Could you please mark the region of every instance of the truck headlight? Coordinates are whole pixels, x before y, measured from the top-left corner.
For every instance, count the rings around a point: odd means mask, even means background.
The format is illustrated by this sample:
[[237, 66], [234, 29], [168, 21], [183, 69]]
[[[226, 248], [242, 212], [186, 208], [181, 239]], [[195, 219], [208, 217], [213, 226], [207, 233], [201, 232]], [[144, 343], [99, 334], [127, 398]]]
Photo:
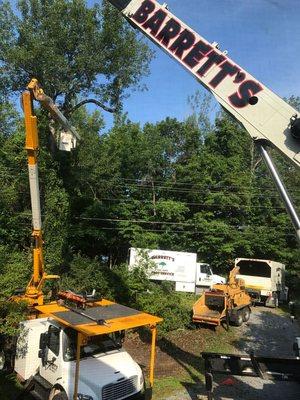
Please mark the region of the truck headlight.
[[77, 399], [80, 400], [93, 400], [93, 397], [92, 396], [79, 393], [77, 395]]

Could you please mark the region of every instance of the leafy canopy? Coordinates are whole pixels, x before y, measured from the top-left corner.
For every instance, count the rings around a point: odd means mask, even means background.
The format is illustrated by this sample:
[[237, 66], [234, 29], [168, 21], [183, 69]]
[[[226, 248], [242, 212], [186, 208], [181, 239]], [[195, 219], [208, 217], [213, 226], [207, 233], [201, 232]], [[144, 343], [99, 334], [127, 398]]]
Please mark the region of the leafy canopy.
[[148, 72], [148, 64], [152, 56], [149, 49], [114, 8], [105, 1], [88, 9], [84, 0], [19, 0], [17, 4], [17, 13], [9, 1], [0, 1], [0, 82], [7, 82], [7, 90], [14, 92], [22, 90], [33, 76], [38, 79], [47, 94], [55, 100], [59, 98], [65, 110], [69, 110], [78, 96], [94, 95], [97, 99], [107, 101], [112, 105], [120, 107], [126, 88], [137, 87], [142, 76]]

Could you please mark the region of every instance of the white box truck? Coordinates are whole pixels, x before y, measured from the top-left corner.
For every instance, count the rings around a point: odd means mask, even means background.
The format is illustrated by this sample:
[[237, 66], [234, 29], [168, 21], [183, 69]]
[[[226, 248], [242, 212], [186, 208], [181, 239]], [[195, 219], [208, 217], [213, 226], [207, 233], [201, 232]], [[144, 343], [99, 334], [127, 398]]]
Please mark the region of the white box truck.
[[234, 265], [240, 268], [237, 278], [240, 278], [244, 280], [246, 289], [251, 296], [254, 302], [261, 302], [270, 307], [277, 307], [280, 301], [287, 301], [288, 297], [288, 289], [285, 285], [285, 265], [281, 263], [269, 260], [244, 258], [237, 258]]
[[147, 273], [150, 280], [157, 281], [168, 281], [175, 282], [175, 290], [177, 291], [195, 293], [197, 294], [202, 292], [203, 290], [211, 288], [215, 283], [225, 283], [226, 279], [218, 275], [213, 274], [211, 267], [205, 263], [197, 263], [197, 253], [180, 252], [165, 250], [154, 250], [134, 248], [130, 248], [129, 265], [129, 269], [148, 264], [147, 265]]
[[[51, 318], [40, 318], [21, 322], [22, 330], [17, 342], [15, 358], [15, 370], [20, 380], [26, 383], [30, 382], [30, 394], [40, 400], [74, 400], [74, 382], [76, 362], [76, 346], [77, 334], [75, 330], [62, 325], [57, 321]], [[80, 373], [78, 383], [78, 400], [110, 400], [143, 399], [144, 379], [141, 368], [123, 348], [120, 338], [116, 333], [93, 336], [87, 344], [81, 347]], [[0, 364], [3, 363], [3, 357], [0, 353]]]

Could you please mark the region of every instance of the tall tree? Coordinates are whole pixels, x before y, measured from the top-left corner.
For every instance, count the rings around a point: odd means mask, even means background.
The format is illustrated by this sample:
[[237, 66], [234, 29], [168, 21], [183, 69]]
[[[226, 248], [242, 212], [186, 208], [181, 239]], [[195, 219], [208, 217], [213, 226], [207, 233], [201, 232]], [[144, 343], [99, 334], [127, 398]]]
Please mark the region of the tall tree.
[[152, 56], [149, 49], [126, 22], [122, 20], [117, 11], [105, 1], [88, 9], [84, 0], [19, 0], [17, 4], [18, 12], [11, 6], [10, 2], [0, 0], [0, 32], [1, 36], [0, 45], [0, 82], [7, 82], [7, 89], [13, 92], [18, 92], [23, 89], [32, 77], [37, 78], [42, 84], [47, 94], [51, 96], [54, 100], [59, 99], [65, 111], [70, 111], [79, 97], [94, 97], [100, 101], [107, 101], [113, 106], [120, 108], [122, 99], [128, 88], [138, 86], [142, 76], [148, 72], [148, 64]]

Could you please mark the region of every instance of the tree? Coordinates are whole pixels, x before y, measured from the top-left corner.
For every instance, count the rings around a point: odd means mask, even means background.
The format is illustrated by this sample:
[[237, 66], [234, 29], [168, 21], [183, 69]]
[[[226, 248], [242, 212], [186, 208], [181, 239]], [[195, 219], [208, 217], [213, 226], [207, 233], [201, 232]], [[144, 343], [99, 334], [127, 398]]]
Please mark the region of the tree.
[[[100, 205], [96, 203], [97, 195], [94, 189], [102, 193], [105, 186], [95, 184], [101, 165], [100, 131], [103, 126], [103, 120], [97, 112], [89, 116], [87, 112], [78, 110], [73, 114], [75, 104], [85, 96], [91, 101], [90, 96], [96, 97], [96, 102], [108, 102], [120, 111], [123, 99], [128, 88], [139, 87], [140, 78], [148, 72], [148, 64], [153, 54], [107, 1], [88, 9], [84, 0], [19, 0], [16, 10], [9, 1], [0, 1], [0, 30], [1, 34], [0, 47], [0, 81], [7, 83], [0, 86], [0, 124], [1, 132], [0, 137], [1, 151], [5, 154], [0, 161], [0, 170], [6, 181], [0, 197], [1, 213], [1, 242], [11, 245], [18, 244], [19, 248], [29, 248], [30, 203], [26, 162], [26, 155], [23, 149], [24, 136], [23, 127], [19, 126], [17, 132], [13, 132], [12, 114], [3, 100], [24, 89], [31, 78], [36, 77], [41, 83], [46, 93], [59, 102], [66, 113], [71, 115], [84, 139], [79, 150], [72, 155], [62, 155], [55, 151], [48, 152], [52, 147], [49, 143], [49, 120], [44, 111], [36, 110], [39, 122], [40, 142], [39, 169], [43, 219], [45, 231], [45, 244], [47, 268], [58, 271], [70, 255], [70, 247], [66, 244], [73, 234], [69, 224], [71, 216], [76, 215], [78, 206], [83, 203], [90, 213]], [[80, 172], [69, 171], [79, 167]], [[3, 113], [7, 113], [5, 118], [1, 118]], [[20, 216], [28, 218], [21, 221]]]
[[25, 88], [32, 77], [38, 78], [46, 93], [55, 100], [60, 100], [65, 111], [71, 111], [79, 97], [88, 96], [95, 96], [98, 100], [106, 101], [120, 109], [122, 100], [127, 89], [131, 87], [137, 87], [142, 76], [148, 72], [148, 64], [151, 58], [152, 54], [146, 45], [120, 16], [117, 11], [105, 1], [99, 5], [88, 8], [83, 0], [18, 0], [18, 12], [15, 12], [8, 1], [0, 1], [0, 32], [1, 36], [0, 47], [0, 81], [7, 82], [6, 89], [12, 92], [18, 92]]

